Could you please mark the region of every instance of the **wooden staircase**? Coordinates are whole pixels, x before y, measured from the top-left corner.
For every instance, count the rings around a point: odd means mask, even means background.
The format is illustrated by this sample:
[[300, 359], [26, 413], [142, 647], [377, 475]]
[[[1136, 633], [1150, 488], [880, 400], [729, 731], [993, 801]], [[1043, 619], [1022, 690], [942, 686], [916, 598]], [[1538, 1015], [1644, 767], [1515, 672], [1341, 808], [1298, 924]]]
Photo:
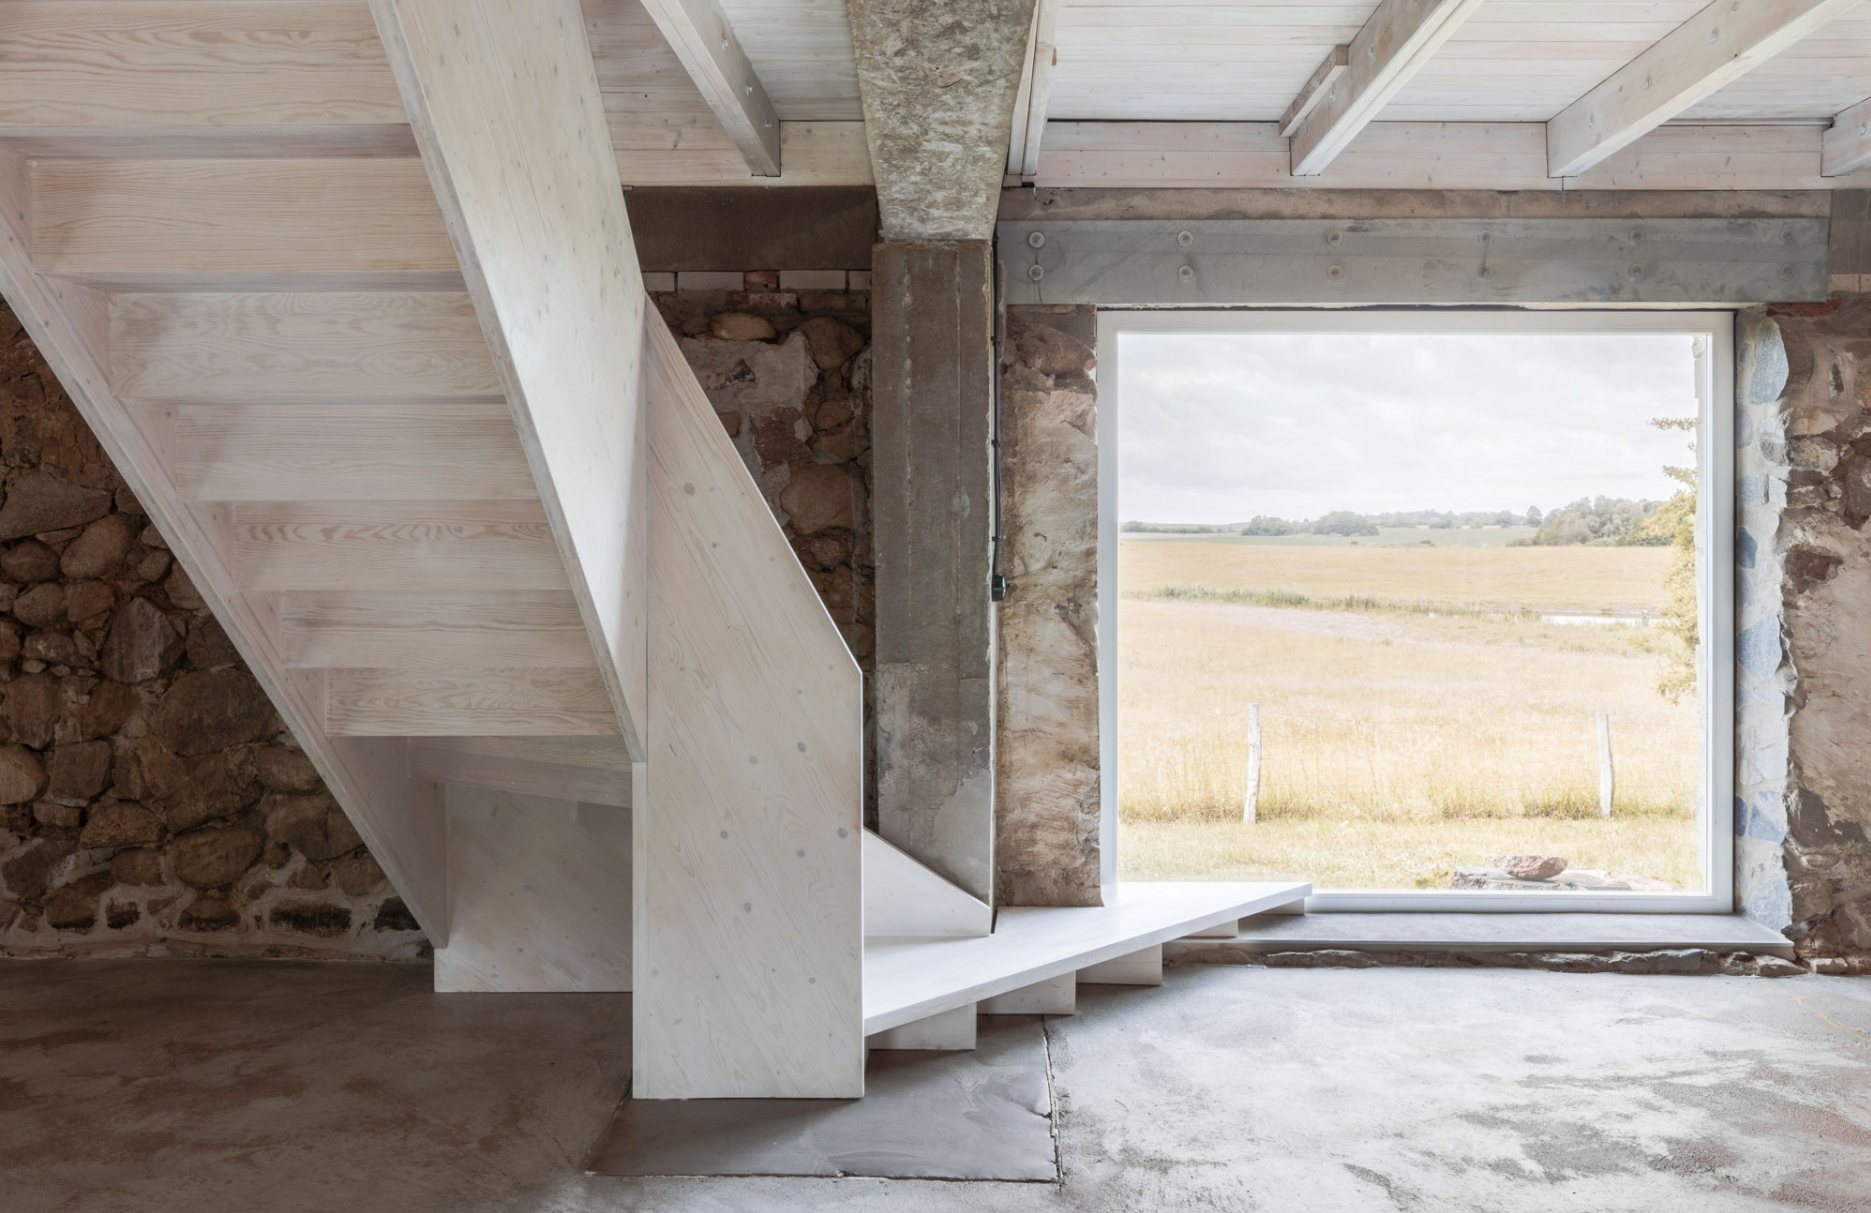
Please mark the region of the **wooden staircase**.
[[1197, 890], [1155, 915], [1064, 911], [1079, 927], [993, 933], [990, 910], [862, 830], [862, 702], [858, 669], [641, 285], [613, 145], [618, 108], [591, 51], [647, 24], [637, 1], [403, 0], [0, 0], [0, 287], [436, 947], [438, 990], [633, 990], [634, 1092], [640, 1097], [861, 1095], [866, 1031], [898, 1030], [1304, 893], [1303, 885]]

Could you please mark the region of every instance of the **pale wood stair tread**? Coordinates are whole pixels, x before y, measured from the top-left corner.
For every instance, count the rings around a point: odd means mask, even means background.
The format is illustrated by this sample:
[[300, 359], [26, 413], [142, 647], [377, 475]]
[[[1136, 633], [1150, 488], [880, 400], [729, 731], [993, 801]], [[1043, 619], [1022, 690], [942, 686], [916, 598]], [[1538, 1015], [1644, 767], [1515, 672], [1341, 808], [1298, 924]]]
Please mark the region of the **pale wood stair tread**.
[[864, 976], [864, 1031], [868, 1035], [1109, 960], [1224, 923], [1299, 901], [1310, 894], [1312, 885], [1302, 882], [1131, 882], [1114, 886], [1102, 907], [1001, 909], [992, 935], [975, 938], [873, 938], [866, 940]]

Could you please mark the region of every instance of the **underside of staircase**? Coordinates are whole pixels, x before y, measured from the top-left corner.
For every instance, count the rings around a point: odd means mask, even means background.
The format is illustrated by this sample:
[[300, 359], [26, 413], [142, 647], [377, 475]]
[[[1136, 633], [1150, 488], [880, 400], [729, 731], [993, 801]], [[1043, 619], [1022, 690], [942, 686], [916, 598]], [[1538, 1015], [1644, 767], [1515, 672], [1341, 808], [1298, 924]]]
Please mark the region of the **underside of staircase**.
[[1305, 885], [1154, 886], [1122, 890], [1101, 910], [1003, 910], [999, 915], [862, 829], [862, 696], [859, 670], [641, 285], [610, 129], [620, 94], [605, 91], [591, 53], [612, 20], [645, 21], [636, 5], [549, 0], [60, 0], [0, 6], [8, 75], [0, 137], [0, 287], [435, 945], [439, 990], [633, 990], [633, 1089], [638, 1098], [861, 1095], [866, 1044], [967, 1048], [976, 1010], [1060, 1008], [1076, 973], [1136, 981], [1160, 943], [1305, 897]]

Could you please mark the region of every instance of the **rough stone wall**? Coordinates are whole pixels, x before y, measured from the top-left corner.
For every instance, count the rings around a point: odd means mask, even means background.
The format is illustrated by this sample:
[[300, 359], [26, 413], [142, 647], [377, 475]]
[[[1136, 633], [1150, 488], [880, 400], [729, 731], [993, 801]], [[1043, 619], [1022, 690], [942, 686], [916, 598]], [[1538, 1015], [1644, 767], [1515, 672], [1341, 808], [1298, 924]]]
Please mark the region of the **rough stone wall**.
[[1783, 932], [1791, 923], [1791, 904], [1785, 850], [1789, 780], [1789, 726], [1796, 688], [1793, 669], [1784, 659], [1784, 553], [1777, 540], [1788, 495], [1787, 435], [1781, 400], [1787, 385], [1786, 353], [1777, 325], [1761, 311], [1740, 316], [1737, 326], [1737, 351], [1735, 441], [1737, 513], [1735, 567], [1735, 625], [1736, 777], [1734, 819], [1737, 902], [1746, 917]]
[[[655, 291], [653, 297], [724, 425], [866, 675], [868, 716], [875, 649], [875, 576], [869, 517], [871, 473], [870, 406], [870, 298], [867, 276], [835, 274], [843, 289], [832, 289], [829, 276], [822, 289], [782, 289], [778, 272], [747, 272], [735, 290], [722, 281], [716, 288]], [[867, 756], [867, 821], [875, 818], [875, 765]], [[701, 281], [724, 279], [721, 274], [682, 276]]]
[[427, 952], [426, 940], [201, 600], [10, 311], [0, 311], [0, 725], [0, 955], [215, 955], [416, 957]]
[[999, 696], [996, 801], [997, 904], [1020, 906], [1100, 905], [1100, 788], [1098, 656], [1098, 471], [1095, 308], [1088, 307], [1008, 307], [1001, 367], [1002, 569], [1009, 582], [997, 623]]
[[[1784, 436], [1785, 506], [1772, 532], [1750, 525], [1740, 553], [1743, 566], [1764, 554], [1779, 568], [1780, 635], [1741, 630], [1741, 663], [1788, 671], [1786, 779], [1780, 797], [1762, 795], [1746, 802], [1740, 841], [1751, 850], [1778, 840], [1789, 898], [1785, 929], [1802, 957], [1818, 971], [1871, 973], [1871, 629], [1871, 295], [1847, 295], [1821, 305], [1772, 307], [1744, 319], [1744, 333], [1762, 333], [1766, 364], [1775, 360], [1768, 326], [1777, 331], [1784, 362], [1784, 386], [1774, 407]], [[1743, 480], [1743, 501], [1763, 496]], [[1773, 504], [1770, 476], [1763, 504]]]

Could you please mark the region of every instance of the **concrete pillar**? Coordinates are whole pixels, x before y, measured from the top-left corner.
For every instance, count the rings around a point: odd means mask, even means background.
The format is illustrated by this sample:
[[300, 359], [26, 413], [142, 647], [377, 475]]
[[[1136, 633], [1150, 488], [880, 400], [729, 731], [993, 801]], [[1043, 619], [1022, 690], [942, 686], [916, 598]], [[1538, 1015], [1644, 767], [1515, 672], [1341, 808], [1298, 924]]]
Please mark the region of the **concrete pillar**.
[[995, 674], [993, 613], [989, 590], [993, 502], [992, 467], [993, 313], [991, 251], [986, 241], [883, 244], [873, 256], [873, 534], [877, 586], [875, 714], [879, 831], [885, 838], [985, 901], [993, 887]]

